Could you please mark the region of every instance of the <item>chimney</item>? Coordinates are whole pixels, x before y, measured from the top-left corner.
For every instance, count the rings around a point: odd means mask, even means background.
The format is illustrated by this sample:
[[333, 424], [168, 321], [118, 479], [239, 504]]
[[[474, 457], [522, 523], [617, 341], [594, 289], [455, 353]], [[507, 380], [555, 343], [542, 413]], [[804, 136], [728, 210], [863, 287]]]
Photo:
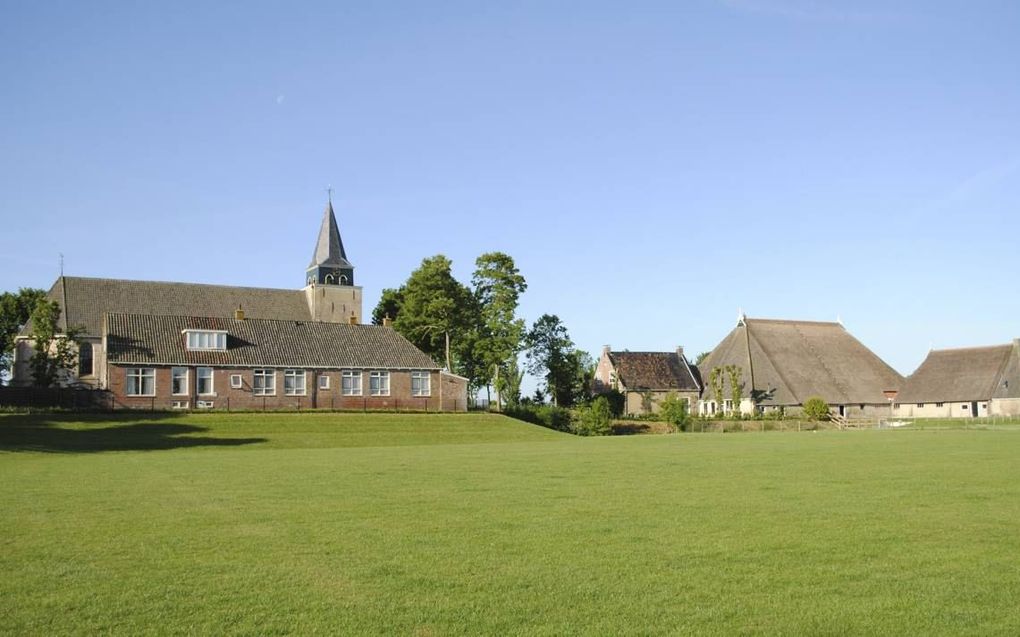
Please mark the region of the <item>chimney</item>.
[[684, 348], [682, 345], [676, 347], [676, 353], [678, 357], [684, 360], [685, 360], [684, 353]]
[[236, 310], [235, 309], [234, 316], [235, 320], [245, 320], [245, 314], [240, 304]]
[[357, 325], [358, 321], [356, 316], [354, 312], [352, 312], [349, 318], [349, 324], [353, 325]]
[[383, 327], [392, 327], [393, 320], [392, 320], [388, 314], [386, 314], [383, 318], [382, 323]]
[[602, 347], [602, 353], [605, 357], [606, 356], [610, 353], [611, 349], [611, 346], [607, 344]]

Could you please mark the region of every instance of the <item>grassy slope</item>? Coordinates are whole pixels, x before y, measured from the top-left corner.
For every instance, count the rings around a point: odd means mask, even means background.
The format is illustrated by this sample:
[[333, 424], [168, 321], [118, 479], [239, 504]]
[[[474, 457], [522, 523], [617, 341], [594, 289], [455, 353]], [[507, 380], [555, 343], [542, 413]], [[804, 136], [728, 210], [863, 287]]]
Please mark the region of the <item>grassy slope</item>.
[[[345, 433], [328, 416], [202, 417], [180, 419], [211, 429], [188, 436], [267, 438], [267, 442], [128, 453], [0, 453], [2, 567], [0, 632], [391, 633], [417, 634], [590, 633], [1019, 633], [1020, 480], [1020, 433], [999, 431], [890, 431], [670, 436], [576, 439], [494, 417], [346, 416]], [[10, 435], [11, 417], [0, 418], [0, 449], [23, 448], [27, 432]], [[389, 442], [388, 421], [406, 446], [366, 447], [365, 442]], [[458, 427], [472, 430], [479, 443], [469, 443]]]

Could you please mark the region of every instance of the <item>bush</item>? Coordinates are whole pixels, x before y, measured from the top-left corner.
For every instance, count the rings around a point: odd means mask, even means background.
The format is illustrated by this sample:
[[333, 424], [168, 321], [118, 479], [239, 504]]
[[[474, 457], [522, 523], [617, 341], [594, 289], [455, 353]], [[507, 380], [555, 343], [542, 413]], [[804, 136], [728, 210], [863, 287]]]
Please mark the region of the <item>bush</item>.
[[626, 397], [623, 393], [616, 389], [612, 389], [601, 394], [608, 402], [612, 418], [618, 418], [622, 417], [625, 409]]
[[612, 431], [612, 419], [611, 410], [608, 400], [603, 396], [599, 396], [590, 404], [582, 407], [577, 410], [576, 416], [572, 423], [571, 429], [576, 435], [593, 436], [610, 435]]
[[659, 414], [662, 419], [673, 427], [674, 431], [687, 431], [691, 421], [691, 417], [687, 400], [678, 396], [675, 392], [671, 392], [661, 400]]
[[815, 396], [809, 398], [804, 402], [802, 410], [804, 415], [807, 419], [815, 422], [820, 421], [825, 421], [829, 420], [830, 409], [828, 404], [820, 397]]
[[520, 420], [552, 429], [567, 432], [571, 431], [571, 415], [569, 410], [552, 405], [534, 405], [523, 404], [513, 407], [508, 407], [503, 413], [508, 416]]

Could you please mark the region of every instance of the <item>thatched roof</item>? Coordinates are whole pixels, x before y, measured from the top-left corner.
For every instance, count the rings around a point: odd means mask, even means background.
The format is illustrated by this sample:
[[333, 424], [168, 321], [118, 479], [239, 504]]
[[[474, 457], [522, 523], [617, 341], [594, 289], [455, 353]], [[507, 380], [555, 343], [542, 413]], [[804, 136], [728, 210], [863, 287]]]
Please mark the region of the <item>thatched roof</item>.
[[[768, 405], [799, 405], [811, 396], [820, 396], [831, 404], [889, 404], [885, 392], [898, 390], [903, 382], [902, 376], [852, 336], [840, 323], [742, 318], [738, 324], [699, 366], [704, 386], [703, 397], [709, 398], [711, 393], [710, 377], [713, 369], [734, 365], [740, 368], [744, 397], [750, 396], [752, 388], [756, 393], [757, 403]], [[729, 396], [728, 381], [723, 373], [724, 393]]]
[[1008, 344], [994, 346], [936, 350], [932, 350], [915, 372], [908, 377], [896, 400], [900, 404], [939, 402], [964, 402], [986, 400], [993, 398], [1020, 397], [1020, 341]]

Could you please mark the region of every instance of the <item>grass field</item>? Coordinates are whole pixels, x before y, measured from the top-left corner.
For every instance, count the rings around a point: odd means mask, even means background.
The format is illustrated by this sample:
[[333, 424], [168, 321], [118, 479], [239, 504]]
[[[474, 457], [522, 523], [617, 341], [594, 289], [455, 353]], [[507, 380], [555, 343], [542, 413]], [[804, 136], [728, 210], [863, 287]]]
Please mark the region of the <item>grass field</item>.
[[70, 416], [0, 415], [0, 573], [0, 633], [7, 634], [528, 634], [1020, 634], [1020, 429], [835, 431], [578, 438], [489, 415], [281, 414], [197, 414], [104, 420]]

